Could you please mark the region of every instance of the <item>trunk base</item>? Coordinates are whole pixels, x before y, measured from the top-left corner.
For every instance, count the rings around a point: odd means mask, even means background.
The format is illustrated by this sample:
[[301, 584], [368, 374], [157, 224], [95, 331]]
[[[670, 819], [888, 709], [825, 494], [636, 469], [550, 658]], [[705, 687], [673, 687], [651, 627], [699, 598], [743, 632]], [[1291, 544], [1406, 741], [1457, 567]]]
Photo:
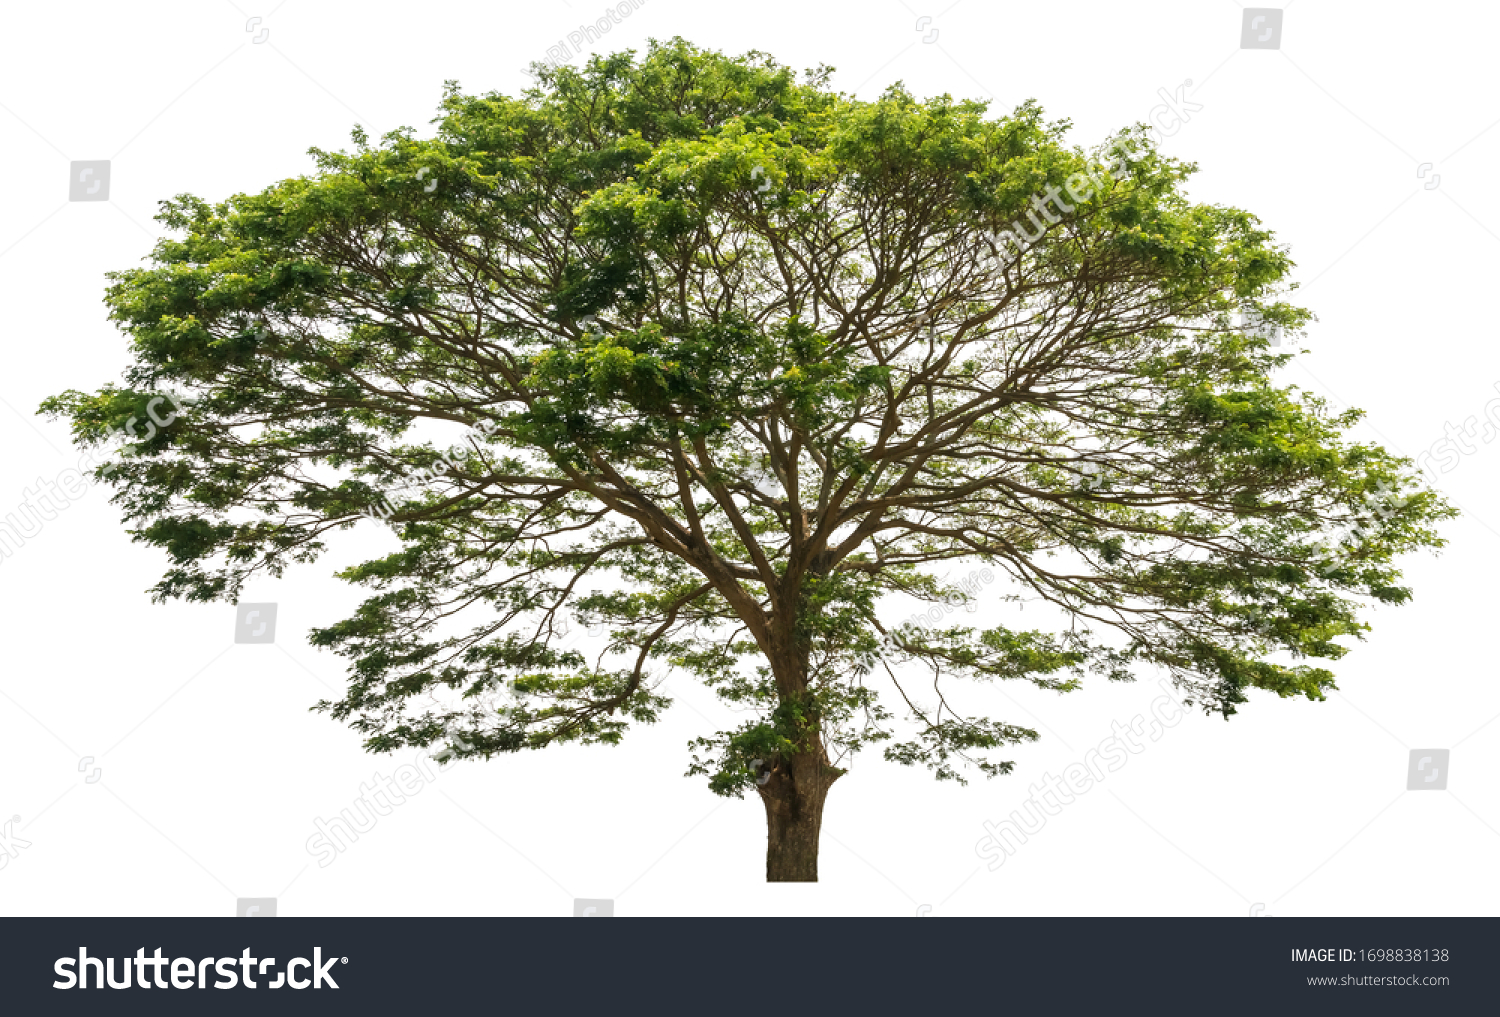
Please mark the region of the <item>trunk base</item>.
[[828, 766], [823, 759], [810, 756], [801, 756], [779, 761], [771, 770], [767, 783], [758, 789], [766, 810], [768, 829], [766, 864], [766, 882], [817, 882], [819, 842], [823, 812], [829, 787], [843, 772]]

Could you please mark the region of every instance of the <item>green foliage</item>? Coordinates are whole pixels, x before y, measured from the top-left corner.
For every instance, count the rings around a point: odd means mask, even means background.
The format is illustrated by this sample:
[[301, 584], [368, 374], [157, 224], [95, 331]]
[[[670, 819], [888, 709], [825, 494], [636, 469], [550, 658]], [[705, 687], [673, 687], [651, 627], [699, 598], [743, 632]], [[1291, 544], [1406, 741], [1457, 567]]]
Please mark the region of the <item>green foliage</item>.
[[[163, 203], [159, 219], [173, 230], [146, 266], [112, 273], [107, 306], [133, 344], [125, 387], [54, 396], [42, 410], [69, 418], [80, 443], [102, 444], [162, 390], [184, 393], [181, 420], [124, 445], [109, 477], [136, 539], [168, 552], [158, 598], [234, 599], [250, 575], [316, 559], [332, 531], [385, 519], [400, 548], [340, 574], [371, 593], [352, 617], [314, 631], [313, 642], [349, 658], [351, 684], [342, 700], [316, 704], [361, 732], [372, 752], [453, 740], [458, 754], [487, 756], [568, 741], [610, 744], [669, 705], [654, 689], [669, 670], [697, 678], [749, 720], [694, 742], [692, 768], [717, 794], [742, 795], [765, 767], [808, 753], [834, 764], [881, 743], [886, 759], [959, 780], [965, 762], [991, 777], [1010, 768], [988, 754], [1038, 736], [950, 705], [952, 680], [1024, 680], [1058, 691], [1159, 666], [1194, 700], [1229, 717], [1252, 688], [1321, 700], [1335, 676], [1300, 659], [1337, 660], [1366, 629], [1361, 607], [1406, 602], [1395, 557], [1443, 543], [1432, 527], [1455, 512], [1419, 485], [1408, 461], [1341, 436], [1357, 420], [1274, 378], [1288, 358], [1231, 319], [1251, 309], [1295, 337], [1312, 316], [1283, 300], [1293, 263], [1250, 213], [1188, 201], [1181, 186], [1195, 168], [1158, 154], [1135, 126], [1093, 151], [1071, 146], [1032, 102], [997, 118], [981, 102], [914, 98], [898, 85], [871, 102], [830, 91], [825, 68], [800, 77], [759, 52], [731, 58], [676, 41], [541, 72], [524, 96], [445, 94], [435, 138], [402, 129], [343, 153], [315, 150], [317, 172], [212, 204], [187, 194]], [[1000, 605], [1018, 598], [1051, 609], [1066, 631], [889, 626], [881, 603]], [[972, 562], [997, 572], [1005, 590], [962, 590], [945, 575]], [[582, 620], [610, 633], [586, 655], [565, 634]], [[1003, 232], [1036, 237], [1019, 251]]]

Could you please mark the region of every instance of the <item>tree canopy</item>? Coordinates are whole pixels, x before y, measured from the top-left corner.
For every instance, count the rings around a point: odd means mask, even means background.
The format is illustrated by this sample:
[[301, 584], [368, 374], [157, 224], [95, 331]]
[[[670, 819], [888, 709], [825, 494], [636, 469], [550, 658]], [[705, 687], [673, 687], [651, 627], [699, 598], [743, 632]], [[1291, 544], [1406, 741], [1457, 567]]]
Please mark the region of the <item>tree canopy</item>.
[[[458, 756], [489, 756], [563, 742], [611, 743], [670, 704], [656, 689], [669, 670], [691, 675], [749, 713], [743, 726], [696, 739], [689, 768], [720, 795], [758, 794], [769, 817], [768, 879], [813, 879], [824, 796], [853, 753], [869, 747], [947, 780], [1011, 768], [992, 754], [1037, 732], [966, 712], [953, 683], [1013, 678], [1067, 691], [1091, 673], [1115, 680], [1163, 668], [1191, 702], [1230, 717], [1252, 689], [1322, 700], [1335, 678], [1325, 666], [1366, 630], [1362, 609], [1408, 601], [1395, 556], [1441, 543], [1433, 524], [1454, 514], [1398, 456], [1343, 435], [1360, 419], [1274, 377], [1292, 355], [1271, 345], [1269, 326], [1297, 339], [1312, 315], [1286, 302], [1293, 262], [1251, 213], [1189, 201], [1183, 184], [1196, 167], [1156, 152], [1140, 124], [1086, 150], [1030, 101], [1004, 117], [946, 95], [920, 101], [899, 85], [868, 101], [833, 91], [826, 66], [799, 75], [757, 51], [733, 58], [677, 39], [567, 67], [535, 67], [538, 84], [518, 97], [464, 94], [450, 81], [432, 139], [405, 127], [340, 153], [313, 149], [317, 171], [214, 204], [186, 194], [162, 203], [163, 238], [146, 267], [112, 273], [106, 302], [135, 354], [124, 384], [47, 400], [83, 443], [100, 443], [165, 390], [184, 408], [171, 424], [121, 448], [108, 476], [137, 540], [163, 548], [171, 562], [156, 597], [234, 600], [250, 575], [317, 559], [333, 531], [384, 519], [400, 547], [338, 575], [371, 591], [353, 616], [313, 631], [312, 641], [350, 660], [344, 698], [316, 705], [361, 733], [374, 753], [447, 741]], [[957, 624], [899, 628], [876, 607], [904, 598], [920, 603], [1041, 602], [1062, 622], [1048, 630]], [[607, 628], [607, 650], [585, 654], [559, 636], [579, 620]], [[1000, 582], [980, 588], [952, 577], [980, 565]]]

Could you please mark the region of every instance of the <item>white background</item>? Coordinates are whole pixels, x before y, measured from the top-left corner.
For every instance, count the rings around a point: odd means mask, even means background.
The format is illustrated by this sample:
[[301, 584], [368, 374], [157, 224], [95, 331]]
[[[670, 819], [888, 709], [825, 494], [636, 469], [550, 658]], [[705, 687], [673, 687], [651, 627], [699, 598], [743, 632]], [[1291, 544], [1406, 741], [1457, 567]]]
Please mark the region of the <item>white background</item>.
[[[306, 707], [341, 687], [342, 659], [306, 646], [307, 630], [343, 618], [360, 597], [331, 573], [389, 541], [373, 523], [348, 536], [323, 561], [248, 589], [242, 599], [281, 605], [276, 646], [233, 645], [233, 606], [152, 605], [146, 592], [166, 568], [161, 553], [130, 543], [102, 489], [91, 489], [0, 565], [0, 819], [28, 844], [0, 870], [0, 913], [30, 915], [232, 915], [237, 897], [278, 896], [280, 915], [569, 915], [574, 897], [614, 898], [616, 915], [743, 914], [994, 915], [1248, 915], [1257, 903], [1270, 915], [1493, 915], [1500, 897], [1492, 863], [1500, 844], [1500, 695], [1494, 680], [1494, 575], [1500, 552], [1496, 446], [1482, 441], [1434, 481], [1466, 514], [1447, 526], [1448, 550], [1406, 562], [1414, 603], [1373, 613], [1374, 633], [1336, 666], [1341, 691], [1320, 704], [1257, 693], [1231, 722], [1192, 713], [1056, 817], [998, 871], [985, 870], [974, 845], [1049, 770], [1058, 774], [1158, 696], [1153, 679], [1056, 695], [1024, 686], [974, 689], [964, 705], [1042, 731], [1041, 742], [1013, 750], [1014, 775], [959, 788], [867, 755], [830, 793], [818, 885], [765, 885], [761, 804], [714, 798], [686, 769], [686, 740], [736, 723], [705, 689], [678, 678], [675, 709], [616, 748], [567, 748], [454, 766], [322, 869], [304, 847], [315, 820], [352, 806], [361, 783], [409, 758], [367, 756], [354, 733]], [[917, 93], [990, 98], [998, 114], [1033, 96], [1085, 145], [1139, 120], [1186, 78], [1201, 109], [1163, 147], [1202, 166], [1190, 195], [1252, 210], [1293, 249], [1301, 302], [1319, 315], [1289, 380], [1370, 411], [1356, 437], [1416, 456], [1499, 395], [1500, 357], [1488, 315], [1500, 253], [1500, 194], [1492, 185], [1500, 141], [1492, 49], [1500, 13], [1477, 4], [1292, 3], [1280, 51], [1241, 50], [1237, 3], [751, 2], [649, 0], [588, 51], [613, 51], [676, 35], [733, 53], [759, 47], [795, 68], [835, 65], [834, 87], [868, 99], [899, 79]], [[127, 343], [104, 318], [104, 271], [137, 265], [159, 234], [154, 202], [185, 191], [213, 201], [312, 170], [308, 147], [343, 148], [356, 121], [374, 136], [402, 124], [429, 136], [443, 81], [514, 94], [527, 82], [521, 68], [606, 8], [601, 0], [515, 4], [313, 2], [32, 3], [8, 8], [0, 58], [0, 517], [77, 460], [64, 424], [33, 416], [43, 397], [118, 379]], [[67, 203], [68, 160], [113, 159], [109, 203]], [[1404, 791], [1411, 748], [1452, 749], [1447, 792]]]

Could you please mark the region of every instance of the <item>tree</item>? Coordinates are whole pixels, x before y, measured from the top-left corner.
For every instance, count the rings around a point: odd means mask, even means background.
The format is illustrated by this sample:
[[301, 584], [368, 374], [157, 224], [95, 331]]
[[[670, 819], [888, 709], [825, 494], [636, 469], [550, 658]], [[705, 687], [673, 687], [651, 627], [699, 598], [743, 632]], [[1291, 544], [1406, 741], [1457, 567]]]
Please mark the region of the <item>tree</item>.
[[[1341, 437], [1359, 418], [1271, 377], [1292, 355], [1273, 351], [1268, 328], [1299, 336], [1312, 315], [1281, 300], [1293, 263], [1250, 213], [1188, 201], [1181, 186], [1195, 167], [1160, 155], [1137, 124], [1093, 151], [1067, 145], [1033, 102], [995, 119], [981, 102], [915, 99], [899, 85], [866, 102], [830, 90], [827, 67], [797, 75], [759, 52], [732, 58], [676, 40], [570, 67], [535, 67], [539, 84], [519, 98], [446, 89], [436, 138], [396, 129], [374, 145], [357, 129], [352, 153], [314, 150], [318, 171], [213, 205], [187, 194], [161, 204], [170, 229], [147, 267], [112, 273], [106, 304], [134, 344], [127, 385], [48, 399], [83, 444], [98, 444], [170, 390], [181, 415], [120, 448], [107, 476], [138, 540], [164, 548], [171, 562], [155, 598], [235, 599], [248, 575], [316, 559], [329, 532], [384, 518], [401, 546], [339, 575], [372, 591], [354, 615], [311, 634], [351, 662], [347, 694], [314, 706], [353, 726], [372, 753], [445, 742], [456, 756], [490, 756], [564, 742], [613, 743], [669, 705], [654, 689], [668, 669], [695, 676], [753, 719], [694, 741], [690, 770], [721, 796], [759, 795], [768, 815], [767, 879], [814, 880], [825, 797], [855, 752], [880, 745], [886, 759], [961, 781], [967, 765], [993, 778], [1013, 765], [990, 757], [1037, 732], [967, 713], [950, 699], [953, 680], [1022, 679], [1068, 691], [1089, 673], [1126, 681], [1145, 667], [1164, 668], [1189, 702], [1230, 717], [1251, 688], [1321, 700], [1334, 675], [1297, 659], [1341, 657], [1340, 636], [1362, 637], [1361, 607], [1407, 601], [1393, 557], [1440, 541], [1432, 524], [1454, 514], [1397, 456]], [[890, 624], [875, 609], [893, 596], [936, 605], [1027, 599], [1053, 611], [1056, 629]], [[607, 649], [587, 656], [558, 639], [571, 619], [607, 627]], [[999, 594], [949, 578], [965, 562], [1008, 581]], [[439, 446], [438, 426], [464, 436], [451, 451]]]

